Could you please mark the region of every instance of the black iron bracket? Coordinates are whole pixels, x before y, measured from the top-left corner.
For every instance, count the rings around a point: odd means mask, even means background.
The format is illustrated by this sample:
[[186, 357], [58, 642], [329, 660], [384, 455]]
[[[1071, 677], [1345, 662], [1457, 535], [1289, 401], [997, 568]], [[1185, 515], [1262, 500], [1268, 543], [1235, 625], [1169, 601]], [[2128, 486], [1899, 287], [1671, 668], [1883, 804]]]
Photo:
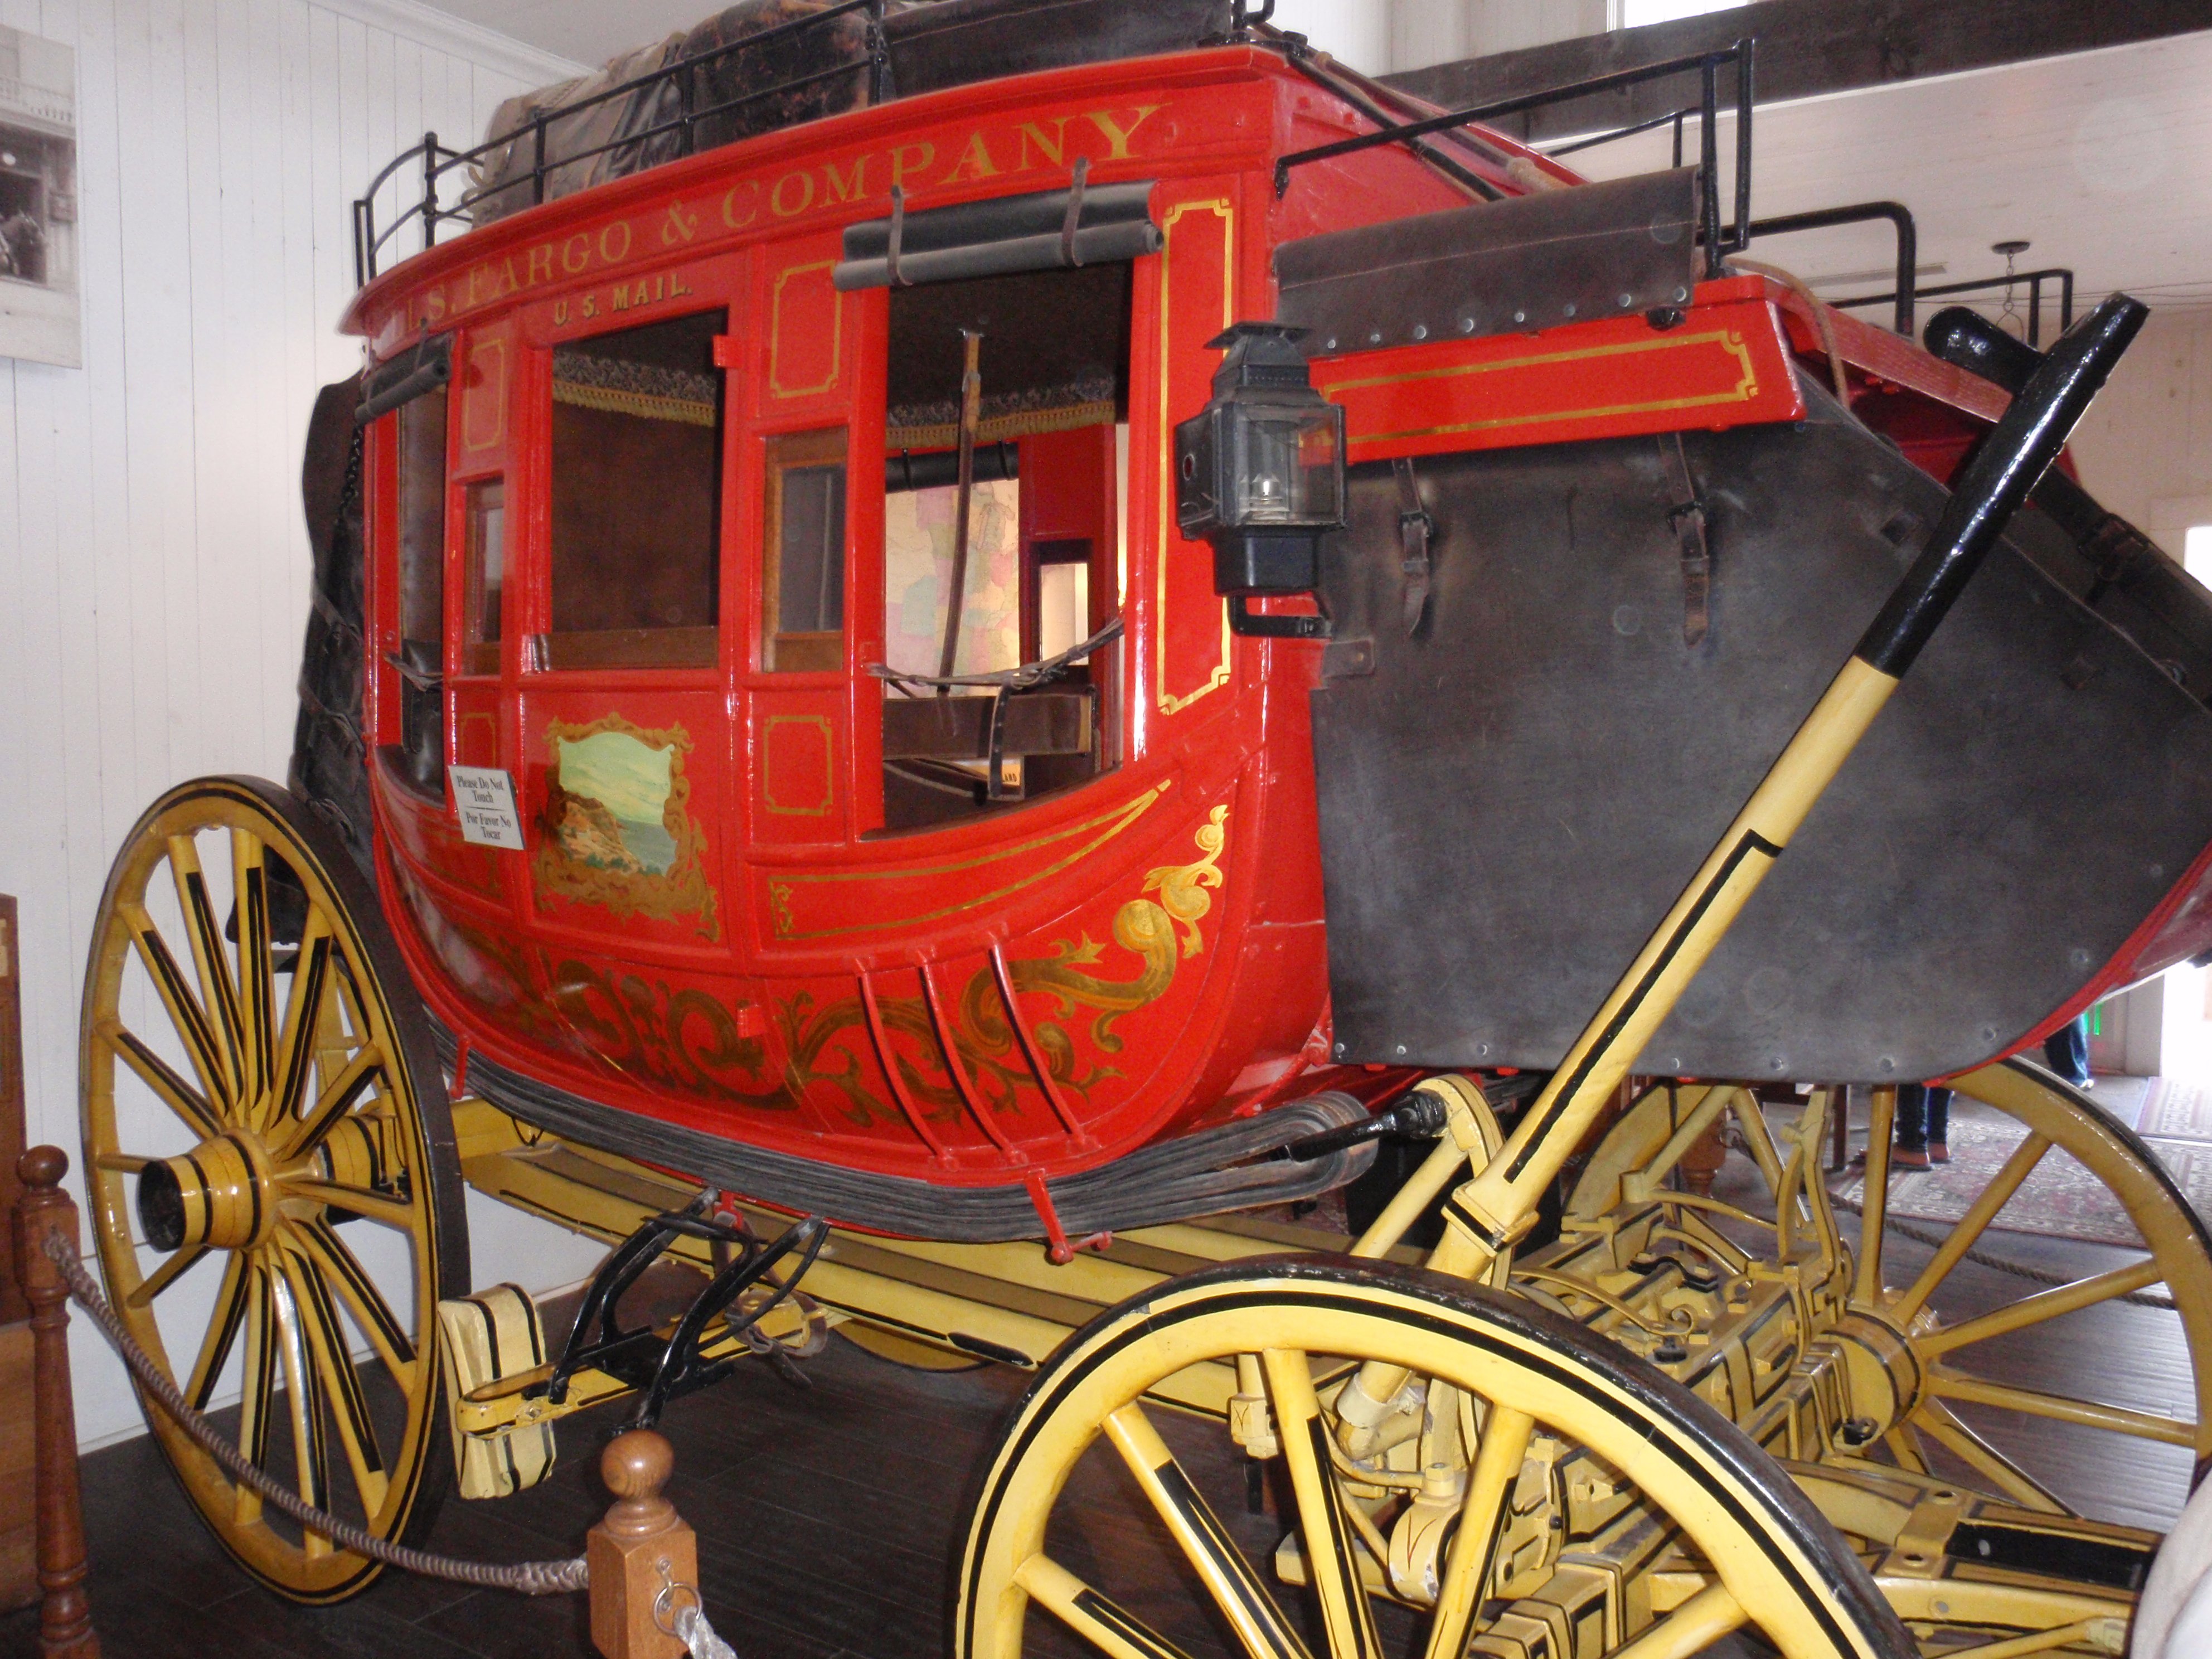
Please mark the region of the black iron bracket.
[[[799, 1281], [818, 1255], [830, 1230], [826, 1219], [809, 1216], [764, 1243], [739, 1217], [726, 1220], [714, 1212], [718, 1194], [708, 1188], [684, 1210], [652, 1216], [604, 1260], [587, 1287], [568, 1340], [548, 1381], [525, 1392], [563, 1404], [571, 1379], [586, 1367], [605, 1371], [638, 1389], [638, 1402], [625, 1426], [651, 1427], [669, 1402], [729, 1376], [746, 1355], [736, 1353], [709, 1360], [704, 1350], [726, 1334], [742, 1339], [748, 1352], [763, 1354], [789, 1380], [807, 1385], [783, 1346], [757, 1334], [757, 1326], [768, 1313], [796, 1294]], [[719, 1268], [666, 1335], [653, 1328], [627, 1328], [619, 1319], [619, 1303], [646, 1271], [682, 1237], [707, 1241], [714, 1249]], [[773, 1292], [738, 1310], [738, 1299], [763, 1282]], [[773, 1270], [795, 1255], [797, 1265], [780, 1278]]]
[[1332, 636], [1332, 623], [1326, 616], [1274, 616], [1255, 614], [1249, 611], [1246, 594], [1228, 595], [1228, 618], [1231, 634], [1247, 637], [1328, 640]]

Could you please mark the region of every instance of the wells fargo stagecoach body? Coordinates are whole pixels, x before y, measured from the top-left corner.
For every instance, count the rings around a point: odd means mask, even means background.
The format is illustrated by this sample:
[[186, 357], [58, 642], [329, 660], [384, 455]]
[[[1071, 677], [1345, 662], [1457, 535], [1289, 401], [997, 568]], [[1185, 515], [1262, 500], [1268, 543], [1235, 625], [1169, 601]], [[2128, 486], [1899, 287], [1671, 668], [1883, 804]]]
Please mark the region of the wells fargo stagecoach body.
[[[1042, 1373], [993, 1467], [954, 1609], [962, 1653], [1010, 1651], [1031, 1600], [1121, 1655], [1159, 1638], [1042, 1553], [1058, 1480], [1103, 1426], [1249, 1648], [1291, 1654], [1302, 1639], [1175, 1491], [1138, 1397], [1224, 1412], [1246, 1454], [1285, 1460], [1299, 1522], [1277, 1574], [1313, 1586], [1338, 1659], [1372, 1647], [1370, 1595], [1432, 1611], [1431, 1651], [1597, 1656], [1664, 1625], [1677, 1653], [1747, 1619], [1790, 1653], [1889, 1653], [2027, 1631], [2106, 1652], [2155, 1535], [2083, 1521], [1954, 1407], [2059, 1419], [2201, 1458], [2212, 1299], [2202, 1226], [2141, 1142], [2009, 1055], [2106, 993], [2212, 945], [2212, 607], [2049, 460], [2135, 321], [2117, 301], [2045, 358], [1954, 316], [1929, 353], [1722, 258], [1747, 220], [1749, 47], [1685, 67], [1741, 76], [1735, 226], [1699, 164], [1606, 185], [1389, 94], [1225, 9], [946, 4], [727, 13], [702, 52], [612, 100], [523, 104], [475, 162], [471, 228], [374, 276], [347, 314], [368, 362], [319, 406], [307, 467], [318, 579], [292, 786], [185, 785], [150, 811], [112, 881], [87, 994], [87, 1143], [110, 1284], [159, 1345], [156, 1299], [209, 1253], [228, 1274], [178, 1377], [202, 1404], [245, 1366], [243, 1439], [332, 1504], [326, 1413], [373, 1530], [419, 1533], [446, 1413], [472, 1496], [542, 1475], [554, 1415], [629, 1386], [658, 1406], [825, 1316], [883, 1350], [1039, 1363], [1083, 1310], [1120, 1300]], [[1961, 1337], [1936, 1292], [2045, 1150], [2085, 1164], [2140, 1231], [2142, 1261]], [[1884, 1282], [1888, 1085], [1960, 1073], [2028, 1137], [1918, 1283]], [[1952, 1350], [2164, 1282], [2196, 1379], [2161, 1405], [2124, 1409], [1952, 1377]], [[556, 1364], [512, 1287], [470, 1300], [456, 1155], [485, 1190], [627, 1243]], [[1381, 1131], [1443, 1138], [1347, 1260], [1167, 1275], [1262, 1254], [1286, 1235], [1192, 1218], [1341, 1186]], [[308, 1533], [275, 1532], [156, 1419], [218, 1535], [267, 1583], [311, 1600], [352, 1593], [374, 1569]], [[1841, 1231], [1814, 1164], [1846, 1083], [1878, 1085], [1865, 1247]], [[684, 1329], [625, 1332], [612, 1306], [629, 1274], [672, 1244], [720, 1267]], [[1769, 1192], [1764, 1222], [1677, 1175], [1726, 1120]], [[750, 93], [732, 40], [850, 50]], [[406, 1237], [413, 1266], [381, 1283], [333, 1224], [363, 1216]], [[1380, 1261], [1443, 1201], [1445, 1289]], [[1818, 1084], [1778, 1138], [1754, 1088]]]

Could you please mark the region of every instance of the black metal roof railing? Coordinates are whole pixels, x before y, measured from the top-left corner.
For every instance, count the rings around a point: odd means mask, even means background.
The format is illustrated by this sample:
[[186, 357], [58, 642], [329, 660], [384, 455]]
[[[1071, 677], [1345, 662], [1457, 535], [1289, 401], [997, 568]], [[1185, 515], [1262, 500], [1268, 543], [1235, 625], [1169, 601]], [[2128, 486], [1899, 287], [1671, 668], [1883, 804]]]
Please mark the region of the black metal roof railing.
[[[544, 201], [548, 174], [619, 150], [642, 149], [663, 140], [672, 143], [669, 161], [695, 153], [701, 124], [825, 80], [866, 70], [871, 105], [891, 97], [890, 58], [883, 21], [888, 0], [841, 0], [839, 3], [654, 70], [558, 109], [540, 110], [529, 123], [466, 150], [450, 149], [432, 131], [384, 167], [352, 205], [356, 283], [374, 278], [385, 246], [410, 225], [419, 226], [422, 249], [435, 246], [441, 224], [474, 222], [475, 207], [488, 199], [527, 190], [531, 205]], [[706, 74], [734, 58], [808, 31], [825, 29], [854, 13], [866, 14], [866, 62], [845, 61], [716, 102], [704, 102]], [[678, 97], [676, 112], [599, 144], [547, 157], [547, 130], [615, 100], [651, 98], [671, 87]], [[532, 146], [528, 173], [453, 192], [442, 187], [447, 181], [525, 142]], [[379, 192], [411, 167], [420, 168], [421, 194], [413, 204], [397, 209], [380, 228], [375, 207]]]
[[2059, 330], [2062, 333], [2073, 324], [2075, 301], [2075, 272], [2068, 268], [2048, 268], [1933, 286], [1905, 287], [1898, 293], [1853, 296], [1828, 302], [1840, 308], [1877, 306], [1904, 297], [1901, 303], [1910, 305], [1911, 295], [1929, 298], [2003, 289], [2008, 294], [2014, 285], [2025, 285], [2028, 292], [2026, 343], [2032, 347], [2040, 347], [2044, 283], [2055, 282], [2058, 289]]
[[[1283, 156], [1275, 163], [1274, 181], [1278, 197], [1287, 190], [1292, 168], [1384, 144], [1407, 142], [1468, 125], [1694, 71], [1700, 77], [1698, 103], [1548, 151], [1556, 156], [1674, 124], [1675, 165], [1680, 165], [1685, 123], [1694, 116], [1700, 123], [1701, 240], [1706, 250], [1706, 276], [1721, 276], [1723, 257], [1749, 245], [1752, 167], [1753, 40], [1743, 38], [1729, 49], [1665, 61], [1416, 121], [1393, 125]], [[1732, 222], [1724, 231], [1721, 222], [1718, 118], [1720, 72], [1732, 64], [1735, 71], [1734, 112], [1735, 118]]]

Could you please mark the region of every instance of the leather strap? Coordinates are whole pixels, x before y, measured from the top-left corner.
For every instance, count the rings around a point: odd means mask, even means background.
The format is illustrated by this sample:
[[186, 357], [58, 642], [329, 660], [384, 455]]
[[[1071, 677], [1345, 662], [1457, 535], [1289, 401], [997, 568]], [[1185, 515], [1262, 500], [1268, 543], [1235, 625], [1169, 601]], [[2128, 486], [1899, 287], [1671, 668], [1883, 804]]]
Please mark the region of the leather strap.
[[1709, 627], [1711, 564], [1705, 503], [1694, 488], [1680, 434], [1664, 434], [1656, 440], [1672, 503], [1666, 517], [1678, 540], [1684, 588], [1684, 643], [1694, 647], [1703, 640]]
[[1435, 529], [1434, 521], [1421, 503], [1413, 460], [1401, 457], [1392, 463], [1401, 499], [1401, 572], [1403, 579], [1403, 620], [1409, 637], [1417, 632], [1427, 609], [1431, 589], [1431, 562], [1430, 545]]
[[890, 191], [892, 207], [887, 240], [886, 261], [889, 286], [895, 288], [913, 285], [900, 273], [900, 260], [905, 210], [905, 196], [902, 185], [894, 184]]
[[2117, 514], [2106, 514], [2090, 537], [2081, 544], [2081, 550], [2094, 568], [2094, 580], [2083, 602], [2094, 607], [2112, 587], [2125, 587], [2139, 566], [2159, 556], [2153, 544], [2134, 526]]
[[1060, 262], [1064, 267], [1079, 267], [1082, 262], [1076, 254], [1076, 236], [1079, 225], [1087, 182], [1089, 157], [1079, 157], [1073, 170], [1072, 185], [1060, 232]]

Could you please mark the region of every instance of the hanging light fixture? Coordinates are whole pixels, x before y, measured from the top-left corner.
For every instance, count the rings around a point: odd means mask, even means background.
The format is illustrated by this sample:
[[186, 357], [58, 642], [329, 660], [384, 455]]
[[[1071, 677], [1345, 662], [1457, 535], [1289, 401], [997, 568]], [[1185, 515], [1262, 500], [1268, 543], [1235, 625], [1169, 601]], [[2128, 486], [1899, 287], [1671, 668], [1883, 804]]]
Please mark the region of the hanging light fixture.
[[1176, 427], [1177, 520], [1185, 537], [1211, 541], [1214, 550], [1216, 592], [1232, 599], [1233, 620], [1246, 620], [1241, 601], [1249, 596], [1309, 592], [1318, 580], [1318, 544], [1324, 532], [1345, 525], [1344, 411], [1314, 390], [1299, 340], [1307, 331], [1270, 322], [1239, 322], [1206, 343], [1228, 353], [1212, 377], [1213, 398], [1200, 413]]
[[2006, 261], [2004, 295], [1998, 324], [2016, 337], [2023, 337], [2027, 331], [2017, 312], [2014, 295], [2015, 264], [2019, 255], [2027, 250], [2032, 244], [2024, 239], [2011, 239], [1993, 243], [1991, 251], [2003, 257]]

